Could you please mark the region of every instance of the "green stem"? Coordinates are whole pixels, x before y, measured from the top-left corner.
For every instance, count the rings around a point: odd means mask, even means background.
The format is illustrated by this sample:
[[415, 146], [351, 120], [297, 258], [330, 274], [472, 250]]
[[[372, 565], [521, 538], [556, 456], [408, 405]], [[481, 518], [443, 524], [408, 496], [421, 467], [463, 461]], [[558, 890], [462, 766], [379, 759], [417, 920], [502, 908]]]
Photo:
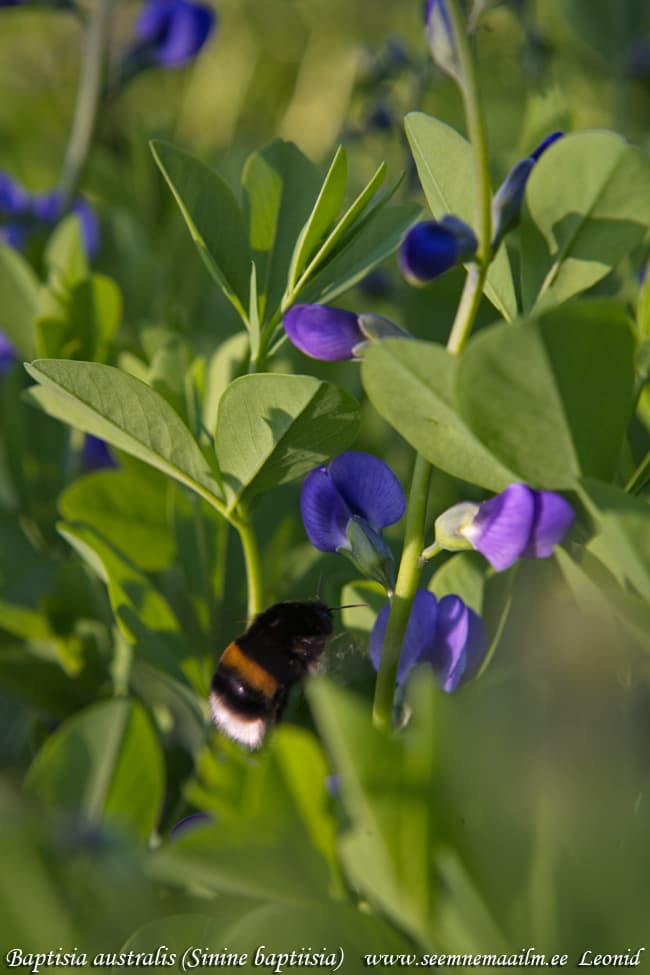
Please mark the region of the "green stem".
[[259, 550], [256, 537], [250, 520], [246, 516], [240, 515], [236, 518], [231, 519], [231, 523], [238, 532], [242, 546], [245, 563], [248, 595], [247, 614], [250, 620], [264, 609], [261, 564]]
[[485, 280], [487, 273], [487, 265], [481, 265], [471, 264], [468, 269], [464, 287], [447, 344], [447, 350], [453, 354], [459, 354], [463, 349], [471, 333], [481, 300]]
[[64, 207], [68, 208], [75, 195], [90, 146], [95, 125], [100, 99], [103, 76], [108, 31], [113, 0], [94, 0], [87, 23], [83, 44], [82, 60], [74, 116], [62, 169], [60, 186]]
[[491, 208], [492, 196], [490, 182], [486, 130], [481, 103], [479, 97], [473, 58], [467, 36], [465, 21], [459, 9], [457, 0], [447, 0], [447, 6], [450, 16], [462, 79], [460, 85], [469, 139], [473, 150], [476, 230], [479, 241], [478, 256], [479, 264], [487, 266], [491, 256]]
[[419, 453], [415, 460], [406, 518], [404, 545], [388, 622], [377, 680], [373, 710], [373, 721], [377, 727], [390, 729], [392, 725], [392, 706], [398, 666], [403, 640], [420, 576], [420, 556], [423, 549], [427, 501], [432, 467]]
[[[477, 88], [474, 66], [465, 30], [465, 24], [455, 0], [447, 0], [462, 77], [461, 89], [468, 133], [473, 150], [475, 195], [475, 222], [479, 243], [477, 263], [469, 266], [463, 291], [447, 344], [447, 351], [452, 354], [461, 353], [471, 333], [478, 310], [491, 256], [491, 194], [485, 125]], [[427, 502], [432, 467], [422, 456], [416, 455], [406, 516], [405, 539], [377, 679], [373, 709], [373, 722], [378, 728], [390, 729], [392, 725], [392, 709], [398, 665], [404, 638], [421, 571], [421, 558], [423, 553]]]

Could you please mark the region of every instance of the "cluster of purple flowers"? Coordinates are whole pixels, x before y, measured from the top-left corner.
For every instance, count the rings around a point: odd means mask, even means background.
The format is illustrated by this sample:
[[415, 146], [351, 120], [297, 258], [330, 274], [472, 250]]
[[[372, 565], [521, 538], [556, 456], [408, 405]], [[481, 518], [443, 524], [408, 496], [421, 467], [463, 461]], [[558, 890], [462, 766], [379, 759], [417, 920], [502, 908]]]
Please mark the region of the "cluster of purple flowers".
[[[302, 520], [309, 540], [319, 551], [346, 554], [365, 575], [380, 581], [391, 592], [392, 555], [380, 532], [400, 519], [405, 511], [405, 498], [397, 477], [386, 463], [367, 453], [348, 451], [308, 475], [303, 484], [301, 499]], [[450, 509], [436, 520], [437, 548], [473, 548], [482, 553], [495, 569], [503, 570], [520, 558], [546, 558], [565, 537], [574, 520], [574, 510], [564, 498], [550, 491], [536, 491], [523, 484], [512, 484], [499, 495], [480, 504], [465, 502]], [[404, 640], [397, 677], [400, 684], [416, 664], [427, 663], [432, 667], [442, 689], [451, 691], [477, 673], [488, 649], [485, 632], [481, 618], [456, 595], [449, 595], [438, 601], [429, 590], [417, 590]], [[370, 639], [370, 657], [378, 670], [390, 609], [390, 602], [379, 612]]]
[[[17, 249], [23, 248], [32, 236], [51, 230], [65, 214], [64, 202], [60, 191], [56, 189], [42, 194], [29, 194], [19, 182], [6, 173], [0, 171], [0, 240]], [[100, 242], [98, 221], [94, 210], [88, 201], [80, 197], [73, 202], [70, 209], [79, 219], [84, 246], [88, 257], [92, 259], [98, 251]]]

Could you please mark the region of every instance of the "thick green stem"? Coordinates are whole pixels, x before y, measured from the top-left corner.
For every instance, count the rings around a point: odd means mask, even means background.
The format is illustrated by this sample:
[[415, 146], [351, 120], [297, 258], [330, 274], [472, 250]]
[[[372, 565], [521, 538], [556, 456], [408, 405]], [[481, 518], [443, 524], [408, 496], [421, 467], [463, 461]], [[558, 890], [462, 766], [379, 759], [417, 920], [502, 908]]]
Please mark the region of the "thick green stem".
[[113, 0], [94, 0], [87, 23], [83, 44], [82, 60], [74, 116], [63, 165], [60, 186], [64, 206], [67, 210], [75, 195], [90, 146], [95, 125], [100, 100], [110, 17]]
[[407, 510], [404, 545], [386, 632], [374, 698], [373, 719], [376, 726], [388, 729], [392, 726], [392, 706], [398, 666], [403, 641], [421, 570], [419, 562], [424, 543], [426, 510], [432, 466], [420, 455], [416, 455]]
[[259, 550], [256, 537], [251, 523], [247, 517], [239, 516], [231, 522], [238, 532], [242, 546], [245, 563], [248, 595], [247, 614], [250, 620], [264, 609], [261, 564]]
[[488, 266], [472, 264], [468, 269], [464, 287], [447, 344], [447, 349], [450, 353], [459, 354], [463, 349], [471, 333], [480, 303]]

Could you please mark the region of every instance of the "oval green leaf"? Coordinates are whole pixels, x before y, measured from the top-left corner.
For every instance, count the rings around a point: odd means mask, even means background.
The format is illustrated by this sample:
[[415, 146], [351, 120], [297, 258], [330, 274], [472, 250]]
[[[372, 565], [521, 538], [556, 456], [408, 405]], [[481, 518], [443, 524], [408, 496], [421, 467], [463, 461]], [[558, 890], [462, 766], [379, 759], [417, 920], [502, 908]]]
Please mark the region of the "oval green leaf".
[[334, 385], [306, 376], [290, 376], [271, 374], [258, 374], [239, 378], [228, 387], [221, 400], [217, 424], [217, 456], [231, 510], [260, 492], [300, 477], [350, 445], [357, 434], [359, 423], [359, 407], [354, 397]]
[[173, 408], [160, 396], [143, 382], [113, 367], [95, 363], [50, 359], [42, 359], [26, 366], [27, 371], [41, 386], [30, 390], [30, 396], [45, 412], [90, 434], [100, 437], [113, 446], [133, 455], [191, 488], [217, 507], [220, 489], [198, 444]]
[[163, 799], [164, 775], [161, 747], [150, 721], [141, 705], [129, 699], [115, 699], [85, 709], [64, 724], [47, 739], [31, 765], [26, 780], [26, 787], [38, 796], [45, 805], [53, 810], [65, 809], [91, 822], [108, 824], [132, 834], [145, 843], [156, 825]]

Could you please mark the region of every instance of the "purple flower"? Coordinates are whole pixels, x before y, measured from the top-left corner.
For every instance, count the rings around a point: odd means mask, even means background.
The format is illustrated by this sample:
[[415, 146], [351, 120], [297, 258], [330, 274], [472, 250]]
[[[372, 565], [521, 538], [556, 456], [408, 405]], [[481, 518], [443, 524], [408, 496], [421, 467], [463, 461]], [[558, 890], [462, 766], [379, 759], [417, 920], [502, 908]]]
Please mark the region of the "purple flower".
[[16, 349], [6, 335], [0, 330], [0, 380], [10, 369], [16, 360], [17, 356]]
[[392, 588], [392, 554], [381, 536], [381, 529], [398, 521], [405, 511], [405, 498], [397, 477], [383, 461], [367, 453], [348, 451], [339, 455], [326, 466], [317, 468], [304, 479], [301, 496], [301, 513], [306, 533], [312, 545], [321, 551], [345, 553], [364, 574], [376, 579], [388, 588]]
[[17, 248], [21, 247], [28, 235], [30, 214], [30, 200], [28, 195], [21, 185], [5, 172], [0, 171], [0, 239], [10, 246]]
[[418, 286], [425, 285], [457, 264], [471, 259], [475, 256], [478, 243], [473, 229], [456, 217], [447, 214], [441, 221], [427, 221], [416, 224], [407, 234], [402, 243], [398, 258], [399, 268], [404, 278], [411, 284]]
[[83, 472], [86, 473], [108, 468], [116, 468], [119, 466], [105, 441], [93, 435], [86, 435], [81, 453], [81, 467]]
[[214, 10], [205, 4], [190, 2], [190, 0], [149, 0], [141, 11], [135, 26], [135, 37], [137, 45], [131, 53], [131, 57], [136, 53], [142, 57], [142, 68], [152, 64], [165, 68], [179, 68], [191, 61], [199, 52], [207, 40], [215, 25], [216, 17]]
[[[468, 680], [478, 671], [487, 651], [487, 642], [483, 625], [479, 616], [456, 595], [448, 595], [439, 601], [431, 591], [421, 589], [416, 592], [402, 647], [396, 682], [402, 683], [412, 668], [418, 664], [426, 663], [431, 666], [441, 687], [448, 692], [453, 691], [459, 684]], [[373, 665], [378, 671], [390, 612], [390, 603], [379, 612], [370, 636], [369, 651]]]
[[[41, 194], [29, 195], [17, 181], [7, 174], [0, 171], [0, 238], [10, 246], [19, 249], [26, 245], [32, 235], [46, 229], [53, 228], [65, 214], [62, 195], [58, 189]], [[98, 221], [92, 206], [80, 196], [72, 205], [71, 212], [76, 214], [80, 222], [83, 243], [87, 255], [91, 259], [96, 255], [100, 242]]]
[[301, 352], [313, 358], [325, 361], [337, 361], [355, 358], [354, 349], [365, 340], [359, 324], [358, 316], [352, 312], [317, 304], [298, 304], [291, 307], [283, 316], [284, 327], [290, 340]]
[[462, 503], [451, 508], [437, 519], [435, 531], [438, 546], [453, 550], [470, 546], [482, 553], [497, 571], [508, 568], [519, 558], [545, 558], [551, 555], [555, 546], [563, 540], [574, 521], [575, 514], [570, 504], [558, 494], [548, 491], [536, 491], [523, 484], [512, 484], [499, 495], [481, 504]]
[[[84, 249], [88, 258], [92, 260], [97, 254], [100, 244], [99, 226], [95, 211], [88, 201], [80, 197], [71, 205], [70, 212], [76, 215], [79, 221]], [[32, 200], [32, 212], [37, 221], [44, 226], [54, 227], [65, 214], [61, 192], [56, 189], [47, 193], [35, 195]]]
[[510, 172], [495, 194], [492, 203], [492, 221], [494, 229], [493, 234], [492, 249], [496, 250], [505, 234], [515, 227], [519, 221], [526, 185], [533, 168], [543, 153], [556, 141], [563, 136], [563, 132], [557, 131], [546, 137], [529, 156], [515, 164]]

